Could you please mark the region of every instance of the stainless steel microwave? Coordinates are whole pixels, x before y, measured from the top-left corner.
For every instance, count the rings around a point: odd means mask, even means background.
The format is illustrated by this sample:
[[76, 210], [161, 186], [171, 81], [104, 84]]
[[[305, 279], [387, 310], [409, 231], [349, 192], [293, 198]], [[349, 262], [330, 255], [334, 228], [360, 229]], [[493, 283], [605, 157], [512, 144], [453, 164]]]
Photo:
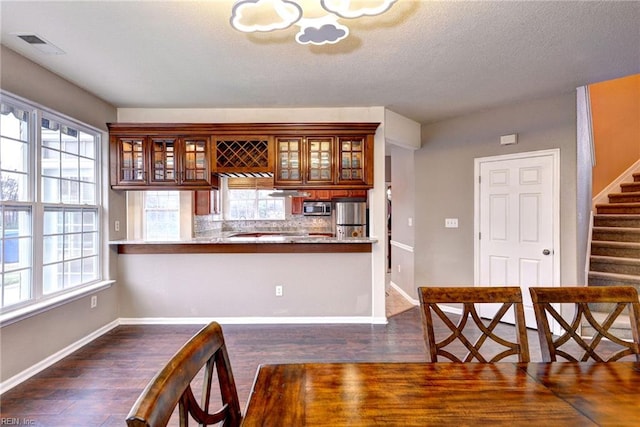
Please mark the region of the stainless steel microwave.
[[303, 215], [308, 216], [330, 216], [332, 211], [332, 207], [331, 202], [327, 201], [303, 201]]

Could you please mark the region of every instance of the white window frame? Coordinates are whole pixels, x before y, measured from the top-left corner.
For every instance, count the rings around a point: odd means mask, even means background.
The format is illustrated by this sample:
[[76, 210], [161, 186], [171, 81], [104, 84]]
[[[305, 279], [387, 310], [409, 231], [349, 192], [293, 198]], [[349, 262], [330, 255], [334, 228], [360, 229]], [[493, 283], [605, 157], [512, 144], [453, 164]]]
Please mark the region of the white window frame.
[[[29, 117], [28, 200], [17, 202], [0, 201], [3, 206], [19, 205], [31, 209], [31, 281], [30, 285], [31, 295], [29, 299], [6, 307], [0, 307], [0, 324], [5, 325], [45, 310], [78, 298], [87, 293], [110, 285], [114, 281], [104, 281], [105, 250], [103, 246], [104, 232], [102, 224], [103, 213], [102, 168], [102, 132], [97, 129], [55, 111], [0, 90], [0, 97], [3, 102], [29, 111]], [[80, 201], [76, 203], [44, 202], [41, 194], [42, 176], [42, 148], [41, 127], [43, 118], [53, 119], [64, 125], [93, 136], [95, 141], [94, 154], [94, 199], [92, 204]], [[94, 254], [86, 257], [83, 249], [77, 260], [84, 260], [95, 257], [95, 274], [92, 280], [45, 294], [44, 290], [47, 285], [43, 283], [44, 253], [44, 212], [50, 209], [71, 211], [78, 210], [89, 210], [95, 213], [95, 229]], [[61, 236], [77, 234], [63, 229]], [[61, 175], [60, 182], [67, 180]], [[82, 156], [77, 156], [80, 163]], [[80, 235], [85, 236], [82, 231]]]

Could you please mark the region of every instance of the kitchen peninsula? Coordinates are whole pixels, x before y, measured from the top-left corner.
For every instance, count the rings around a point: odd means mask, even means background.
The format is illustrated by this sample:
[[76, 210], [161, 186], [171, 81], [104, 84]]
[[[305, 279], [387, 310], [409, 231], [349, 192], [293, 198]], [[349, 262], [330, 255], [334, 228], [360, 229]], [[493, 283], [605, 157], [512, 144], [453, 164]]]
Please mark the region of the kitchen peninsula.
[[118, 254], [147, 254], [210, 253], [327, 253], [350, 252], [371, 252], [371, 244], [377, 242], [377, 239], [365, 237], [341, 238], [300, 234], [289, 235], [285, 234], [233, 233], [232, 235], [217, 237], [196, 238], [189, 240], [159, 241], [126, 240], [109, 242], [112, 245], [116, 245]]
[[[110, 242], [111, 250], [117, 254], [117, 274], [122, 296], [120, 309], [124, 323], [194, 323], [212, 320], [230, 323], [385, 323], [387, 318], [375, 316], [373, 283], [380, 280], [374, 266], [374, 255], [384, 251], [384, 247], [378, 247], [376, 238], [360, 237], [338, 238], [305, 232], [294, 234], [253, 234], [241, 228], [232, 233], [170, 241], [138, 240], [114, 240]], [[223, 191], [225, 179], [231, 177], [272, 177], [273, 189], [313, 194], [312, 200], [325, 200], [317, 197], [365, 197], [374, 187], [374, 141], [379, 122], [280, 123], [110, 123], [111, 185], [113, 190], [192, 190], [205, 195], [208, 190]], [[208, 203], [196, 203], [198, 215], [208, 215]], [[301, 215], [300, 206], [291, 201], [291, 215]]]
[[[372, 299], [372, 248], [378, 241], [374, 238], [352, 238], [340, 239], [322, 236], [280, 236], [198, 238], [184, 241], [150, 242], [121, 240], [110, 242], [113, 250], [118, 252], [118, 275], [126, 293], [121, 307], [124, 319], [130, 318], [130, 322], [193, 323], [212, 318], [229, 323], [249, 323], [258, 321], [273, 323], [371, 323]], [[282, 290], [281, 295], [276, 295], [276, 287]]]

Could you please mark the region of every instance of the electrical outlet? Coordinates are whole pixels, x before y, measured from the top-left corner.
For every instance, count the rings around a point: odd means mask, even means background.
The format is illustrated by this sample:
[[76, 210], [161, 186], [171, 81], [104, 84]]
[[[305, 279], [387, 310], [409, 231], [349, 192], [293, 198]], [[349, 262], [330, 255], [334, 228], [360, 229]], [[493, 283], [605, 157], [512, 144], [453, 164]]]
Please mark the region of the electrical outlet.
[[97, 306], [97, 296], [95, 295], [93, 296], [91, 296], [90, 303], [90, 307], [92, 308], [96, 308]]
[[275, 288], [275, 296], [280, 297], [284, 296], [283, 295], [283, 286], [281, 285], [276, 285]]
[[114, 228], [116, 232], [120, 231], [120, 222], [121, 221], [117, 220], [114, 223]]
[[402, 272], [401, 271], [401, 265], [399, 264], [398, 263], [397, 268], [398, 273]]

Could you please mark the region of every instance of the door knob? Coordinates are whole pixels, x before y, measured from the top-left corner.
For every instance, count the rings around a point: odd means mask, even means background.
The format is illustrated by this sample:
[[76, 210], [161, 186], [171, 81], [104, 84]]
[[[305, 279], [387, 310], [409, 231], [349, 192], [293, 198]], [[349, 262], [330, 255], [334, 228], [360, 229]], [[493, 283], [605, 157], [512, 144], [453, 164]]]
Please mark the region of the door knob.
[[548, 255], [552, 252], [548, 249], [545, 249], [542, 251], [543, 255]]

